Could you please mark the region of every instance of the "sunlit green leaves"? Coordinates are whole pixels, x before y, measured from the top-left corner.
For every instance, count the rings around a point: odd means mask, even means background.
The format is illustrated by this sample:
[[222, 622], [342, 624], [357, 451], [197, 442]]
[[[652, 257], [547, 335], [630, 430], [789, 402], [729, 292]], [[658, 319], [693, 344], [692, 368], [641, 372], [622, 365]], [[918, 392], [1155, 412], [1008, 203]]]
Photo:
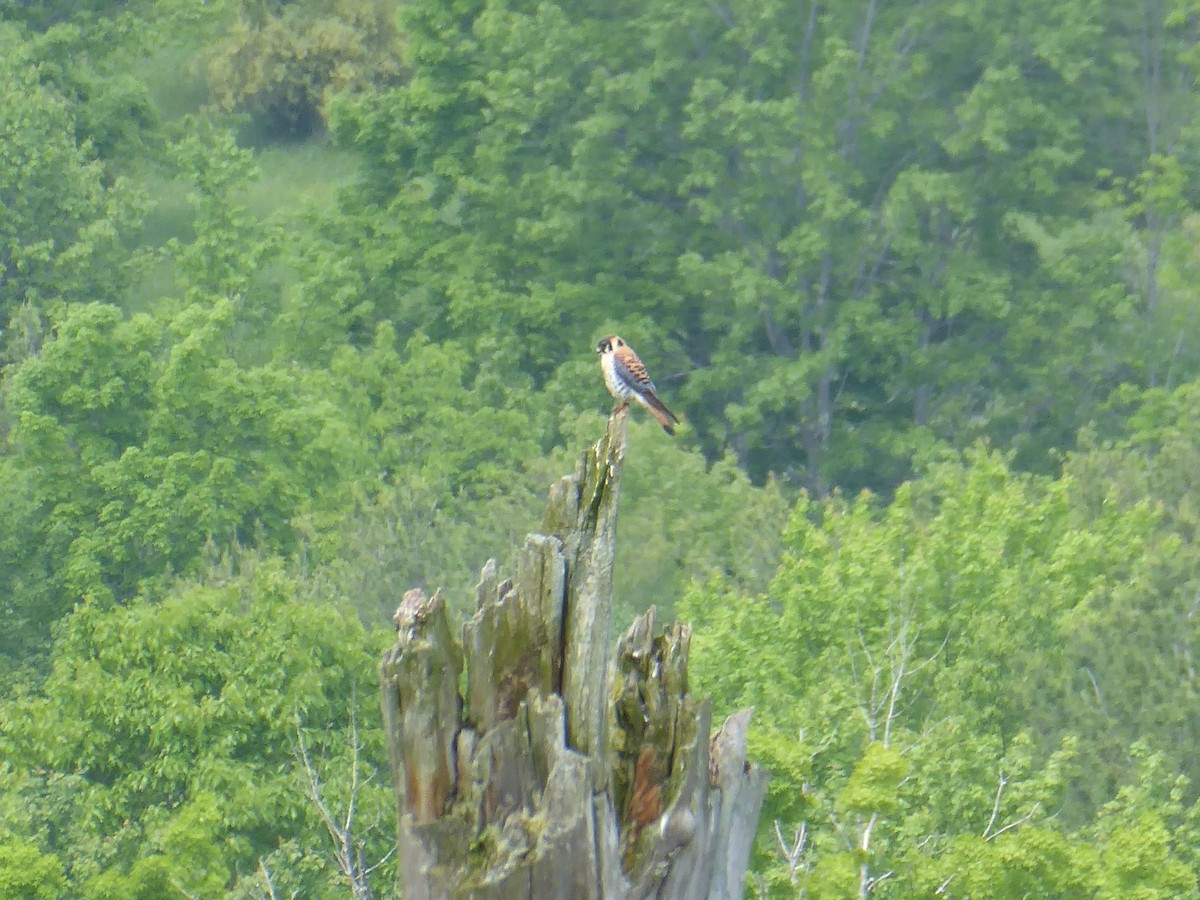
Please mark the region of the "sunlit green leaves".
[[161, 326], [145, 315], [126, 321], [114, 308], [91, 304], [65, 315], [57, 338], [15, 375], [10, 407], [17, 420], [12, 437], [15, 465], [30, 472], [32, 496], [40, 521], [28, 525], [56, 563], [61, 608], [80, 597], [128, 599], [146, 579], [188, 569], [207, 540], [222, 546], [262, 539], [273, 546], [286, 546], [292, 534], [290, 518], [310, 505], [310, 483], [332, 482], [346, 461], [347, 434], [329, 395], [300, 372], [283, 367], [241, 367], [223, 354], [231, 325], [231, 302], [225, 300], [206, 310], [189, 307], [171, 325], [182, 336], [169, 347]]
[[52, 855], [43, 853], [30, 843], [7, 840], [0, 842], [0, 890], [4, 896], [24, 900], [55, 900], [63, 895], [66, 885], [66, 880], [61, 861]]
[[[693, 670], [723, 709], [753, 704], [758, 724], [751, 745], [775, 773], [765, 815], [789, 833], [805, 822], [807, 844], [781, 871], [782, 855], [773, 836], [764, 870], [774, 885], [802, 884], [812, 897], [841, 896], [885, 875], [898, 891], [956, 896], [1071, 896], [1098, 890], [1162, 896], [1196, 887], [1181, 835], [1187, 818], [1181, 785], [1168, 824], [1133, 825], [1146, 807], [1115, 805], [1114, 831], [1106, 831], [1096, 806], [1125, 784], [1147, 779], [1128, 764], [1129, 725], [1140, 718], [1102, 660], [1101, 646], [1134, 646], [1141, 660], [1158, 658], [1147, 643], [1126, 639], [1156, 626], [1153, 543], [1161, 518], [1149, 503], [1108, 504], [1081, 516], [1071, 478], [1053, 481], [1015, 474], [1000, 455], [978, 448], [961, 460], [938, 463], [885, 504], [870, 497], [799, 502], [784, 536], [785, 552], [775, 578], [762, 598], [739, 598], [717, 583], [689, 592], [683, 611], [697, 626]], [[1118, 617], [1126, 638], [1089, 636], [1088, 620]], [[1188, 692], [1186, 676], [1159, 671], [1153, 682]], [[1162, 798], [1146, 805], [1157, 812], [1171, 808]], [[1158, 732], [1169, 754], [1172, 730]]]
[[306, 856], [324, 857], [324, 836], [295, 753], [301, 740], [329, 783], [324, 800], [344, 810], [353, 742], [359, 742], [367, 785], [359, 798], [361, 835], [377, 860], [390, 842], [390, 793], [377, 771], [382, 751], [380, 734], [370, 715], [375, 648], [342, 598], [313, 597], [308, 586], [276, 561], [241, 557], [244, 574], [232, 578], [217, 568], [206, 583], [181, 584], [159, 603], [140, 603], [107, 612], [85, 603], [64, 622], [49, 676], [40, 688], [7, 701], [0, 736], [5, 759], [32, 780], [22, 789], [39, 827], [38, 840], [70, 860], [75, 896], [146, 895], [175, 883], [200, 896], [220, 896], [240, 876], [250, 876], [282, 838], [304, 835]]
[[140, 261], [121, 243], [140, 216], [140, 206], [123, 180], [111, 181], [87, 144], [77, 142], [75, 112], [66, 98], [39, 80], [34, 53], [12, 27], [0, 27], [0, 221], [0, 329], [23, 303], [43, 309], [65, 302], [114, 301], [129, 282]]

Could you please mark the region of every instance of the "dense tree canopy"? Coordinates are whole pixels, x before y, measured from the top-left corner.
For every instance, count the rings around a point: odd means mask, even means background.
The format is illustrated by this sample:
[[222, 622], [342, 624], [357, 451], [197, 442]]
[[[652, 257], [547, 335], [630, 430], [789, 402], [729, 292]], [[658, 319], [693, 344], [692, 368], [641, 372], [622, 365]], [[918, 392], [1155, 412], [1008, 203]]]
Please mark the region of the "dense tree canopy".
[[[74, 612], [58, 635], [49, 674], [36, 694], [6, 700], [4, 745], [6, 768], [5, 822], [30, 822], [42, 855], [50, 853], [43, 882], [69, 870], [75, 897], [160, 897], [172, 887], [210, 897], [259, 876], [260, 859], [270, 869], [288, 860], [291, 877], [308, 879], [305, 896], [333, 895], [322, 874], [325, 836], [306, 793], [302, 752], [330, 783], [325, 800], [345, 808], [353, 747], [379, 757], [381, 733], [367, 711], [374, 709], [373, 645], [341, 601], [308, 597], [306, 585], [274, 563], [236, 560], [245, 573], [235, 577], [216, 565], [203, 582], [179, 584], [158, 602], [133, 604], [107, 613], [89, 601]], [[377, 861], [385, 855], [390, 833], [389, 787], [376, 780], [360, 798], [361, 830]]]
[[347, 890], [319, 810], [360, 805], [357, 831], [377, 895], [394, 894], [384, 764], [371, 694], [379, 633], [404, 588], [444, 586], [460, 615], [483, 560], [505, 559], [537, 521], [546, 488], [596, 435], [608, 404], [591, 347], [613, 331], [637, 348], [683, 426], [673, 442], [635, 414], [625, 471], [616, 580], [620, 621], [654, 603], [695, 622], [694, 674], [722, 711], [755, 705], [754, 748], [775, 774], [751, 886], [771, 896], [1185, 897], [1198, 895], [1198, 648], [1200, 413], [1197, 10], [1192, 0], [1019, 0], [1000, 11], [982, 0], [845, 3], [517, 0], [0, 4], [0, 686], [0, 894], [26, 897], [333, 896]]
[[359, 289], [376, 315], [396, 315], [431, 334], [471, 332], [485, 320], [484, 347], [507, 338], [540, 382], [570, 358], [558, 336], [619, 321], [645, 330], [685, 377], [680, 389], [705, 449], [731, 447], [752, 474], [788, 473], [811, 487], [889, 487], [907, 474], [913, 455], [936, 440], [962, 445], [979, 435], [1014, 443], [1029, 465], [1044, 466], [1048, 449], [1066, 444], [1122, 380], [1148, 381], [1177, 337], [1179, 321], [1157, 303], [1161, 237], [1138, 226], [1178, 219], [1188, 206], [1175, 173], [1195, 163], [1173, 153], [1189, 120], [1146, 126], [1149, 107], [1165, 103], [1169, 76], [1137, 77], [1150, 52], [1175, 78], [1185, 74], [1186, 31], [1109, 9], [1030, 3], [1002, 26], [983, 4], [925, 4], [878, 10], [870, 0], [796, 17], [795, 8], [755, 2], [721, 7], [633, 3], [599, 13], [564, 5], [479, 4], [453, 10], [414, 5], [408, 22], [414, 77], [394, 92], [345, 104], [336, 120], [339, 136], [365, 152], [363, 188], [344, 208], [384, 257]]
[[[80, 116], [67, 97], [38, 78], [33, 48], [9, 27], [0, 22], [0, 84], [0, 140], [4, 163], [0, 172], [0, 320], [6, 324], [18, 318], [23, 308], [87, 301], [116, 301], [128, 290], [138, 257], [121, 244], [138, 211], [126, 181], [106, 179], [103, 165], [92, 156], [90, 143], [76, 139]], [[22, 355], [20, 341], [6, 340], [1, 362], [10, 362]]]
[[[1036, 867], [1013, 896], [1119, 896], [1124, 876], [1107, 870], [1126, 852], [1154, 856], [1154, 871], [1131, 873], [1128, 885], [1165, 897], [1195, 893], [1197, 876], [1190, 868], [1197, 795], [1188, 787], [1198, 774], [1190, 750], [1195, 732], [1194, 678], [1179, 656], [1197, 640], [1196, 625], [1183, 623], [1194, 603], [1194, 585], [1178, 583], [1160, 548], [1177, 545], [1177, 534], [1144, 499], [1128, 505], [1109, 493], [1099, 509], [1085, 509], [1072, 476], [1054, 481], [1016, 474], [993, 452], [975, 450], [963, 462], [939, 464], [882, 509], [869, 497], [797, 505], [785, 536], [786, 553], [765, 595], [746, 603], [719, 584], [693, 587], [682, 610], [700, 629], [697, 665], [702, 680], [725, 705], [753, 704], [762, 720], [760, 749], [777, 775], [771, 814], [791, 831], [806, 822], [806, 840], [792, 866], [766, 870], [779, 886], [807, 884], [817, 896], [844, 896], [859, 879], [890, 872], [900, 896], [927, 896], [946, 878], [965, 879], [949, 895], [974, 896], [975, 868]], [[1132, 810], [1106, 799], [1133, 795], [1122, 787], [1171, 798], [1176, 807]], [[1125, 832], [1136, 845], [1092, 860], [1095, 837]], [[1054, 856], [1060, 855], [1078, 882], [1060, 883]], [[1049, 845], [1023, 846], [1031, 838], [1014, 823], [1044, 835]], [[1006, 860], [1005, 853], [1028, 855], [1035, 862]], [[1143, 738], [1153, 731], [1161, 736], [1154, 750]]]

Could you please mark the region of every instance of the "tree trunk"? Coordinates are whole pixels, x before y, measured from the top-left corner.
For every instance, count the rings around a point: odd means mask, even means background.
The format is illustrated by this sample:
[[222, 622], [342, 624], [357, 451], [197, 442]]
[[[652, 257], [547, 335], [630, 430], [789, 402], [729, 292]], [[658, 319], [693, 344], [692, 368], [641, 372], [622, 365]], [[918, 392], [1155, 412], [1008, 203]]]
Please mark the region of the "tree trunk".
[[611, 654], [612, 571], [618, 494], [628, 415], [620, 412], [611, 419], [605, 436], [551, 492], [544, 531], [528, 536], [513, 579], [500, 580], [494, 560], [483, 567], [476, 612], [455, 641], [442, 594], [408, 591], [395, 614], [398, 640], [381, 664], [382, 702], [397, 807], [402, 896], [407, 900], [477, 897], [513, 900], [568, 898], [689, 900], [739, 898], [766, 785], [767, 774], [745, 759], [749, 710], [731, 716], [710, 742], [710, 703], [693, 699], [686, 684], [690, 626], [673, 625], [656, 634], [654, 608], [637, 619]]

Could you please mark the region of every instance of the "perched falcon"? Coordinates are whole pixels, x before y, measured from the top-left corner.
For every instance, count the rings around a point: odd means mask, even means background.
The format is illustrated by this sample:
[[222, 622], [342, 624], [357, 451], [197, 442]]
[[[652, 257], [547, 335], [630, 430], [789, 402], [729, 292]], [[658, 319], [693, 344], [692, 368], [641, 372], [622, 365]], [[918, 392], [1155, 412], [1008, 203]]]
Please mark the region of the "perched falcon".
[[621, 408], [625, 408], [632, 399], [650, 411], [668, 434], [674, 434], [673, 423], [680, 421], [658, 398], [655, 386], [647, 374], [643, 364], [635, 352], [619, 336], [611, 335], [599, 341], [597, 347], [606, 386]]

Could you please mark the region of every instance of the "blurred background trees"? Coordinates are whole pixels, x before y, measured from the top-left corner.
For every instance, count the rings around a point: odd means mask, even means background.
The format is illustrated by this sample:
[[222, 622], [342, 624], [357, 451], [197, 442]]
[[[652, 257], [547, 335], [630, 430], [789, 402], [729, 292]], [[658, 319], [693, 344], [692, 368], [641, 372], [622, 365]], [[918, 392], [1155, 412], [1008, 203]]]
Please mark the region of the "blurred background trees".
[[[344, 894], [297, 752], [303, 744], [333, 803], [345, 802], [351, 741], [368, 766], [381, 767], [370, 687], [378, 634], [403, 588], [444, 585], [461, 611], [472, 587], [457, 580], [535, 529], [546, 487], [596, 434], [608, 405], [591, 348], [614, 330], [635, 345], [686, 427], [674, 442], [642, 421], [631, 428], [616, 582], [622, 620], [653, 602], [696, 623], [695, 675], [723, 710], [755, 704], [755, 750], [776, 772], [755, 869], [761, 890], [778, 896], [1195, 896], [1196, 888], [1197, 472], [1197, 11], [1190, 2], [1019, 1], [1002, 15], [981, 0], [785, 5], [759, 0], [704, 4], [358, 0], [329, 4], [217, 2], [4, 4], [0, 12], [0, 597], [6, 625], [0, 637], [0, 893], [33, 896]], [[374, 862], [388, 851], [364, 798], [363, 840]], [[385, 895], [395, 872], [386, 861], [374, 876]]]

